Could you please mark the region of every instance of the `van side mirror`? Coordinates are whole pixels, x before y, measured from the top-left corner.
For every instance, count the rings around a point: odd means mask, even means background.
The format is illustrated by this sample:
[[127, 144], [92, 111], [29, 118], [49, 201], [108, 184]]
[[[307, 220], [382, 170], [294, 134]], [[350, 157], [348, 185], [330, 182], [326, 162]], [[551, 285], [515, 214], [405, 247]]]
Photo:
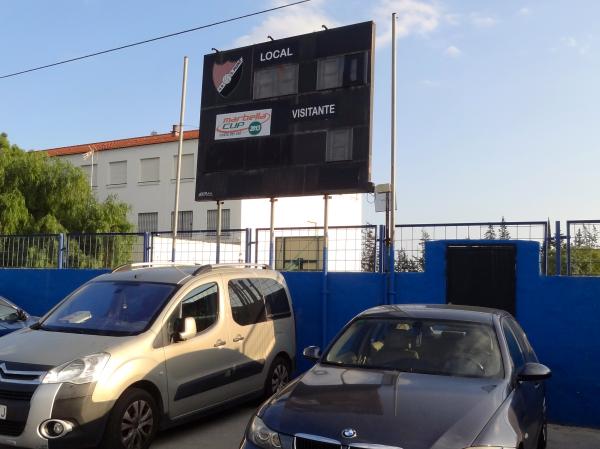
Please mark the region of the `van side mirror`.
[[525, 364], [517, 374], [517, 381], [540, 381], [545, 380], [550, 378], [552, 374], [550, 369], [546, 366], [542, 364], [529, 362]]
[[316, 346], [308, 346], [310, 347], [306, 347], [303, 351], [303, 356], [307, 359], [313, 361], [318, 361], [321, 356], [321, 352], [320, 347]]
[[179, 341], [184, 341], [194, 337], [197, 333], [196, 323], [195, 318], [191, 317], [186, 317], [181, 323], [181, 327], [177, 335]]

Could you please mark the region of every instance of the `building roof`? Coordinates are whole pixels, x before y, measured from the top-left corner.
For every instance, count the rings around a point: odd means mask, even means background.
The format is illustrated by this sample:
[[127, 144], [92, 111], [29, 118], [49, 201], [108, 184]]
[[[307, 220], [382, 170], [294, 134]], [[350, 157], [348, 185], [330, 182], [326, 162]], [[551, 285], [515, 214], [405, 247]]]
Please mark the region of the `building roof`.
[[[44, 150], [49, 156], [62, 156], [78, 154], [84, 154], [88, 152], [92, 149], [95, 151], [103, 151], [120, 149], [148, 145], [158, 144], [170, 142], [175, 142], [179, 140], [179, 133], [175, 132], [170, 133], [151, 135], [108, 141], [91, 143], [72, 146], [61, 147]], [[184, 131], [184, 140], [199, 139], [199, 130]]]

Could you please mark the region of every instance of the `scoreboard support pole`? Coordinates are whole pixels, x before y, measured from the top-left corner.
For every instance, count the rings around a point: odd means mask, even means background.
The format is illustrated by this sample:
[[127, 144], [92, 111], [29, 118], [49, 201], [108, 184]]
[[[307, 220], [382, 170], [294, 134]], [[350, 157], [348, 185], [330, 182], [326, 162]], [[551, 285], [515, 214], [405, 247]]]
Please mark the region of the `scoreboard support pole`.
[[221, 243], [222, 225], [222, 209], [223, 201], [217, 201], [217, 212], [216, 235], [216, 264], [220, 263], [220, 247]]
[[395, 213], [396, 197], [395, 193], [396, 185], [396, 125], [396, 97], [397, 77], [396, 73], [397, 69], [396, 31], [397, 13], [392, 13], [392, 40], [391, 95], [391, 134], [390, 151], [391, 155], [390, 166], [391, 171], [390, 176], [391, 192], [390, 190], [389, 221], [389, 257], [388, 261], [389, 265], [388, 300], [388, 304], [394, 304], [396, 301], [395, 278]]
[[324, 196], [324, 223], [323, 246], [323, 252], [322, 257], [323, 261], [322, 282], [322, 347], [325, 348], [327, 344], [328, 301], [328, 233], [329, 229], [328, 218], [328, 201], [330, 197], [327, 193]]
[[274, 228], [275, 214], [275, 202], [278, 200], [275, 198], [270, 198], [270, 232], [269, 255], [269, 265], [273, 270], [275, 267], [275, 262], [274, 258], [275, 248], [275, 232]]

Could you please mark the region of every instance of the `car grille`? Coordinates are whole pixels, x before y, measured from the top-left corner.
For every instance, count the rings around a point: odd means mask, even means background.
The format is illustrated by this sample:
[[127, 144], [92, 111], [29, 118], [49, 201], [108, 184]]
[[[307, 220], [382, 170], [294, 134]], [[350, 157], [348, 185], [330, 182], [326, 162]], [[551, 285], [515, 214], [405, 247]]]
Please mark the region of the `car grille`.
[[21, 435], [24, 429], [25, 425], [25, 421], [16, 421], [0, 420], [0, 434], [3, 435], [15, 437]]
[[340, 449], [342, 445], [328, 442], [324, 442], [316, 440], [299, 437], [296, 437], [295, 442], [295, 449]]
[[0, 389], [0, 400], [11, 400], [30, 401], [33, 395], [34, 391], [16, 391], [10, 390]]

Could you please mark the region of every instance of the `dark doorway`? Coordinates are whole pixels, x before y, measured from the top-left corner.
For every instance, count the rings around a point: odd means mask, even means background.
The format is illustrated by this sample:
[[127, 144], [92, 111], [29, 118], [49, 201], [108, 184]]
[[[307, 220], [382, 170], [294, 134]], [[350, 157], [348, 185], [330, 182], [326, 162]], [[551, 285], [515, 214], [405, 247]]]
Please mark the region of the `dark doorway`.
[[447, 246], [447, 284], [446, 299], [447, 303], [503, 309], [515, 315], [515, 282], [516, 251], [513, 245], [488, 245], [484, 246]]

